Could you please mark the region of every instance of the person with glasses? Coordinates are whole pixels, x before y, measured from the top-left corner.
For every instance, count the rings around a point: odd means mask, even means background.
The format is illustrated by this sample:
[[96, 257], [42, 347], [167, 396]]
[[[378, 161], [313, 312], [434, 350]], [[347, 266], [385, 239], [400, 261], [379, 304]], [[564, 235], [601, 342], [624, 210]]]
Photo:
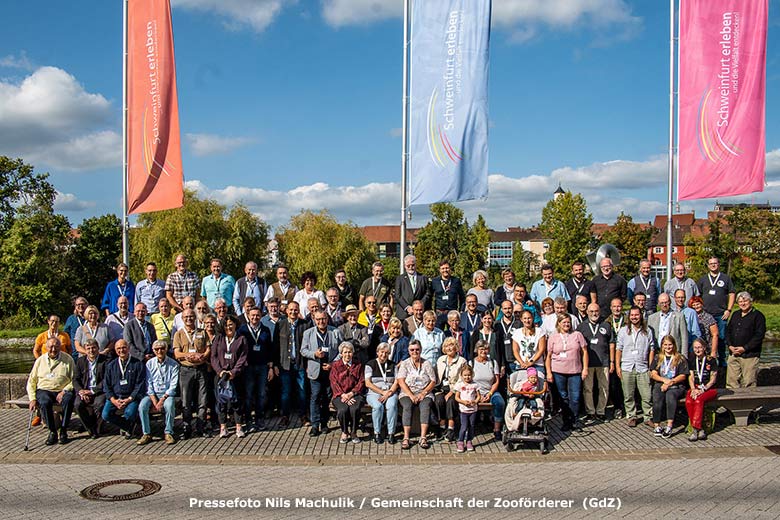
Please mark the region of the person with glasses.
[[357, 321], [367, 329], [366, 331], [369, 338], [373, 337], [374, 330], [380, 318], [378, 308], [378, 299], [373, 296], [368, 296], [364, 301], [366, 308], [359, 313]]
[[599, 304], [601, 317], [606, 318], [610, 316], [610, 303], [615, 298], [619, 298], [624, 302], [627, 297], [627, 282], [622, 276], [614, 272], [614, 266], [611, 258], [603, 258], [600, 263], [600, 274], [592, 279], [592, 284], [591, 300]]
[[311, 392], [309, 401], [311, 428], [309, 435], [316, 438], [320, 433], [328, 431], [328, 421], [331, 386], [329, 375], [333, 363], [339, 355], [339, 347], [342, 342], [341, 333], [335, 328], [328, 325], [328, 315], [322, 311], [318, 311], [313, 314], [315, 326], [304, 331], [301, 346], [301, 354], [306, 360], [306, 374], [310, 383]]
[[152, 441], [149, 414], [152, 408], [158, 412], [163, 412], [165, 418], [164, 435], [165, 443], [169, 445], [175, 444], [174, 432], [175, 402], [175, 397], [179, 379], [179, 364], [166, 355], [168, 347], [166, 343], [161, 341], [155, 341], [152, 346], [154, 356], [146, 362], [147, 395], [143, 398], [139, 406], [139, 415], [142, 428], [142, 437], [137, 441], [136, 445], [145, 445]]
[[175, 257], [175, 271], [168, 275], [165, 284], [165, 289], [166, 295], [172, 307], [179, 313], [183, 310], [183, 299], [188, 296], [194, 299], [198, 298], [201, 282], [200, 277], [195, 273], [187, 269], [188, 263], [186, 256], [180, 254]]
[[[182, 420], [184, 424], [184, 437], [188, 438], [193, 432], [198, 436], [206, 434], [206, 415], [208, 403], [208, 364], [210, 360], [211, 349], [208, 343], [205, 331], [197, 329], [195, 312], [191, 309], [184, 309], [183, 314], [184, 327], [176, 331], [173, 340], [173, 351], [175, 359], [181, 364], [180, 373], [181, 398], [182, 402]], [[193, 429], [193, 410], [197, 410], [196, 420]], [[212, 331], [216, 331], [213, 317], [210, 321], [212, 325]]]
[[673, 311], [681, 311], [674, 299], [674, 294], [676, 290], [681, 289], [685, 291], [685, 296], [684, 301], [687, 302], [692, 296], [700, 296], [699, 288], [693, 280], [687, 276], [687, 271], [685, 265], [680, 262], [676, 262], [673, 267], [673, 271], [674, 277], [667, 281], [664, 285], [664, 292], [668, 294], [671, 299], [671, 306]]
[[72, 348], [71, 352], [75, 360], [78, 355], [78, 352], [75, 347], [75, 337], [78, 330], [86, 321], [84, 314], [85, 311], [88, 306], [88, 302], [86, 298], [80, 296], [75, 298], [73, 305], [74, 305], [73, 313], [66, 319], [63, 331], [67, 333], [71, 341]]
[[[433, 403], [433, 390], [437, 381], [436, 374], [432, 364], [421, 356], [422, 348], [420, 340], [412, 339], [408, 349], [410, 357], [399, 364], [396, 376], [401, 392], [400, 402], [402, 407], [402, 422], [404, 435], [401, 447], [405, 450], [411, 449], [411, 442], [410, 438], [413, 412], [417, 409], [420, 420], [420, 434], [419, 445], [423, 450], [430, 447], [427, 437]], [[435, 324], [435, 314], [432, 320]]]
[[47, 352], [46, 347], [47, 340], [53, 338], [57, 338], [60, 340], [61, 350], [66, 353], [71, 353], [71, 343], [69, 335], [65, 332], [59, 330], [60, 319], [57, 315], [51, 314], [47, 320], [47, 330], [41, 333], [36, 337], [33, 350], [33, 354], [36, 359]]
[[697, 284], [703, 303], [703, 309], [715, 319], [718, 329], [718, 361], [720, 365], [725, 364], [726, 357], [725, 340], [727, 323], [736, 302], [736, 291], [732, 280], [727, 274], [720, 271], [720, 265], [717, 257], [710, 257], [707, 262], [708, 272], [700, 278]]
[[[47, 340], [46, 345], [47, 353], [36, 360], [27, 381], [27, 394], [30, 402], [29, 407], [31, 411], [39, 407], [50, 432], [46, 444], [51, 445], [58, 443], [63, 444], [69, 443], [67, 428], [74, 405], [73, 379], [75, 375], [75, 366], [71, 357], [67, 354], [60, 351], [60, 342], [58, 338], [54, 337]], [[53, 408], [55, 404], [60, 404], [62, 408], [61, 423], [57, 424]]]

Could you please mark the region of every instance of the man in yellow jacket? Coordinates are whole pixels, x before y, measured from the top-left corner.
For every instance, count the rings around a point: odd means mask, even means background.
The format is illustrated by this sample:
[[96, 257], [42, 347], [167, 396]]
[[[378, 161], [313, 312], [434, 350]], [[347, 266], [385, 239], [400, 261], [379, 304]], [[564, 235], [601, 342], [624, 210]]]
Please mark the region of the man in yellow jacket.
[[[28, 379], [27, 390], [31, 410], [39, 406], [50, 431], [46, 444], [51, 446], [59, 441], [61, 445], [68, 443], [67, 427], [74, 405], [73, 379], [75, 372], [75, 365], [71, 356], [61, 351], [61, 343], [58, 338], [52, 337], [46, 341], [46, 354], [39, 357], [35, 362]], [[60, 404], [62, 408], [62, 423], [57, 425], [53, 409], [56, 404]]]

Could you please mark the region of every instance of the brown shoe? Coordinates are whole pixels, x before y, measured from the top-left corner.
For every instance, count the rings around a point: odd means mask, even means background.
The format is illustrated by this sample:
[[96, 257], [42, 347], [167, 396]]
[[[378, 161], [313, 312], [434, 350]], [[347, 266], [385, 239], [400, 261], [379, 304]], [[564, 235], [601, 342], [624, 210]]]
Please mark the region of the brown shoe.
[[148, 444], [152, 441], [152, 437], [148, 434], [145, 434], [135, 443], [140, 446]]
[[168, 434], [166, 433], [164, 437], [166, 445], [172, 445], [176, 443], [176, 441], [174, 437], [170, 434]]
[[31, 425], [34, 426], [39, 426], [42, 422], [41, 417], [39, 416], [35, 416], [32, 421]]
[[636, 427], [638, 423], [638, 420], [634, 417], [628, 419], [627, 423], [629, 427]]

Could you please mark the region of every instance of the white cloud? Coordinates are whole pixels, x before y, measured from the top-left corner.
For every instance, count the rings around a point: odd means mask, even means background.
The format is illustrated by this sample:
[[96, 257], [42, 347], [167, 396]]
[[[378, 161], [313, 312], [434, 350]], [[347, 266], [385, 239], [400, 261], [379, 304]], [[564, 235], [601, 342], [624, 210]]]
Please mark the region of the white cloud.
[[89, 93], [72, 75], [61, 69], [53, 67], [41, 67], [17, 84], [0, 80], [0, 153], [24, 158], [31, 163], [42, 162], [47, 165], [70, 170], [87, 170], [116, 165], [121, 162], [121, 139], [117, 133], [106, 128], [111, 126], [113, 113], [110, 102], [100, 94]]
[[398, 138], [402, 137], [402, 128], [398, 127], [390, 128], [389, 135], [394, 138]]
[[195, 156], [201, 157], [211, 155], [224, 154], [241, 147], [255, 142], [255, 139], [247, 137], [230, 137], [211, 134], [201, 134], [187, 133], [185, 137]]
[[323, 16], [329, 25], [336, 27], [351, 25], [363, 25], [390, 18], [401, 17], [403, 13], [403, 0], [323, 0]]
[[12, 55], [8, 55], [4, 57], [0, 58], [0, 67], [9, 68], [20, 69], [30, 71], [34, 70], [34, 65], [30, 61], [24, 51], [21, 51], [19, 56]]
[[215, 13], [221, 16], [226, 27], [231, 30], [239, 30], [248, 27], [257, 32], [262, 32], [273, 22], [285, 5], [298, 3], [294, 0], [173, 0], [171, 5], [185, 9], [210, 13]]
[[[513, 43], [523, 43], [536, 37], [540, 27], [570, 30], [577, 26], [586, 26], [604, 33], [596, 43], [602, 45], [613, 39], [623, 39], [634, 34], [641, 25], [641, 19], [633, 15], [625, 0], [498, 0], [492, 3], [492, 25], [509, 31], [509, 41]], [[364, 25], [387, 19], [403, 17], [403, 2], [399, 0], [322, 0], [322, 12], [325, 20], [330, 26], [339, 27], [353, 25]], [[611, 28], [608, 35], [604, 32], [604, 28]]]
[[74, 194], [68, 193], [63, 193], [58, 191], [56, 195], [54, 206], [55, 211], [60, 212], [64, 211], [71, 212], [77, 212], [89, 210], [95, 207], [96, 205], [94, 201], [87, 201], [79, 200]]
[[[565, 190], [584, 195], [595, 222], [613, 223], [621, 211], [631, 215], [635, 222], [651, 222], [657, 214], [666, 214], [666, 157], [653, 157], [646, 161], [617, 160], [580, 167], [562, 167], [548, 173], [514, 177], [502, 174], [490, 174], [488, 199], [457, 203], [471, 223], [481, 213], [489, 226], [498, 231], [511, 226], [529, 227], [539, 223], [542, 211], [560, 182]], [[399, 183], [372, 183], [360, 186], [332, 186], [322, 182], [296, 187], [286, 191], [275, 191], [243, 186], [230, 186], [220, 189], [212, 189], [197, 180], [187, 182], [187, 187], [227, 205], [241, 202], [272, 226], [285, 225], [290, 217], [305, 209], [316, 211], [326, 209], [341, 221], [350, 220], [360, 225], [398, 224], [401, 196]], [[769, 182], [766, 192], [758, 196], [732, 197], [728, 201], [780, 200], [780, 181]], [[714, 199], [681, 203], [681, 212], [695, 211], [698, 217], [706, 218], [707, 211], [713, 209]], [[426, 205], [411, 207], [413, 218], [409, 227], [421, 227], [431, 218]], [[780, 149], [767, 153], [768, 169], [771, 162], [775, 172], [780, 173]]]

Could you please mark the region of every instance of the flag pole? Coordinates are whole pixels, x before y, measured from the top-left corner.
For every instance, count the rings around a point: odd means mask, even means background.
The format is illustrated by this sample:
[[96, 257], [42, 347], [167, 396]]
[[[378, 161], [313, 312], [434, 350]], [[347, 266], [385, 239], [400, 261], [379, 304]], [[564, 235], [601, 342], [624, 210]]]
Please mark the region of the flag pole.
[[402, 101], [403, 105], [402, 116], [402, 179], [401, 186], [402, 194], [401, 211], [400, 234], [400, 273], [404, 272], [403, 260], [406, 255], [406, 218], [408, 207], [407, 183], [409, 158], [408, 149], [409, 93], [409, 37], [410, 17], [409, 2], [412, 0], [404, 0], [403, 55], [403, 71], [402, 75], [403, 87], [403, 96]]
[[128, 150], [127, 141], [127, 76], [128, 54], [127, 44], [128, 4], [128, 0], [123, 0], [123, 75], [122, 92], [123, 100], [122, 123], [122, 153], [123, 157], [122, 164], [122, 250], [122, 258], [124, 263], [129, 265], [129, 245], [128, 234], [129, 230], [128, 221], [128, 198], [127, 194], [128, 188], [128, 159], [127, 154]]
[[666, 280], [670, 280], [672, 271], [673, 233], [674, 170], [674, 109], [675, 95], [674, 91], [675, 61], [674, 45], [675, 37], [675, 0], [670, 0], [670, 32], [669, 55], [669, 139], [668, 162], [668, 197], [667, 220], [666, 261]]

